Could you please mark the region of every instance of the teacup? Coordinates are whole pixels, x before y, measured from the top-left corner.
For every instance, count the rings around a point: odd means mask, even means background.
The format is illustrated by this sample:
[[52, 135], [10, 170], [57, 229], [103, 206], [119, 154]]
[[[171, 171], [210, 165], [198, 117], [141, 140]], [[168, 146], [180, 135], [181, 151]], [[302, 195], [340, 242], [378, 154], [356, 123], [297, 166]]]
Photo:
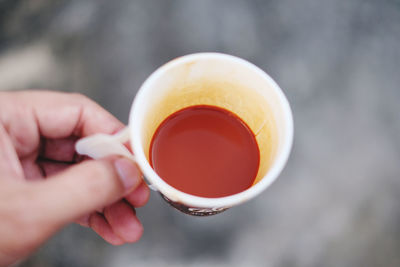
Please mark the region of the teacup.
[[[132, 159], [137, 163], [151, 188], [160, 192], [162, 197], [172, 206], [185, 213], [192, 215], [203, 216], [216, 214], [255, 197], [265, 190], [278, 177], [285, 165], [290, 154], [293, 138], [293, 122], [291, 110], [288, 101], [280, 88], [264, 71], [245, 60], [229, 55], [217, 53], [199, 53], [189, 55], [172, 60], [158, 69], [148, 77], [139, 90], [133, 102], [130, 113], [129, 124], [125, 129], [113, 136], [101, 134], [90, 136], [79, 140], [76, 145], [77, 152], [95, 158], [118, 154]], [[215, 198], [200, 197], [183, 192], [173, 187], [162, 179], [152, 167], [149, 161], [149, 151], [151, 140], [158, 126], [171, 114], [177, 111], [195, 105], [210, 105], [226, 109], [235, 114], [245, 122], [255, 135], [260, 153], [260, 162], [258, 172], [253, 184], [247, 189], [236, 194]], [[122, 144], [129, 141], [133, 154]]]

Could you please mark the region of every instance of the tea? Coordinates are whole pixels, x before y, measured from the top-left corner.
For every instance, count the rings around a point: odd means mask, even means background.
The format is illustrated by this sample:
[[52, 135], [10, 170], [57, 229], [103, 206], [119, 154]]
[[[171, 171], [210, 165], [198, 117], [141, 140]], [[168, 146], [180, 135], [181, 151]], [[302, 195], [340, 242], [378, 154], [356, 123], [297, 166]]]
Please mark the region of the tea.
[[259, 149], [254, 135], [250, 128], [237, 116], [231, 112], [220, 107], [204, 105], [197, 105], [182, 109], [168, 116], [158, 127], [152, 138], [149, 152], [151, 165], [158, 175], [171, 186], [186, 193], [198, 196], [213, 198], [232, 195], [248, 189], [253, 183], [258, 171], [260, 158]]

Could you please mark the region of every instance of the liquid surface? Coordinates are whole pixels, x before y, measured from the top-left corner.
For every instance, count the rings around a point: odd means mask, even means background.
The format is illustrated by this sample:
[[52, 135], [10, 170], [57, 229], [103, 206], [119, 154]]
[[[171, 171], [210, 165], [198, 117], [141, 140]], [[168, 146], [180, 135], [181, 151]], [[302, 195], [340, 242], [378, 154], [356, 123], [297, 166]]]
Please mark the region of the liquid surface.
[[259, 149], [254, 134], [241, 119], [229, 111], [215, 106], [198, 105], [186, 108], [173, 113], [162, 122], [153, 136], [150, 147], [150, 161], [153, 168], [162, 179], [175, 188], [186, 193], [198, 196], [211, 198], [227, 196], [238, 193], [250, 187], [253, 183], [259, 169]]

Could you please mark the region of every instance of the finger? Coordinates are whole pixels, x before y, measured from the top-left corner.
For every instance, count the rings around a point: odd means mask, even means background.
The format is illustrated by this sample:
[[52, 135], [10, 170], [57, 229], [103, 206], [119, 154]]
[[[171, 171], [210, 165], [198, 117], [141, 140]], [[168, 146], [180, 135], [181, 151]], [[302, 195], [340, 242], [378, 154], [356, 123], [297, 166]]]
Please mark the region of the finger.
[[140, 222], [137, 218], [133, 208], [123, 201], [119, 201], [105, 208], [104, 215], [111, 227], [114, 233], [127, 242], [135, 242], [139, 240], [143, 232], [143, 228]]
[[135, 207], [139, 207], [143, 206], [147, 203], [150, 196], [150, 191], [147, 185], [143, 180], [142, 183], [133, 191], [127, 195], [125, 197], [126, 201], [128, 201], [131, 205]]
[[45, 160], [41, 159], [37, 161], [37, 165], [39, 165], [43, 172], [45, 177], [48, 177], [59, 173], [65, 170], [69, 167], [73, 166], [73, 164], [69, 163], [60, 162]]
[[89, 223], [91, 228], [106, 241], [113, 245], [122, 245], [124, 242], [124, 240], [114, 233], [111, 227], [102, 215], [98, 213], [94, 213], [90, 216]]
[[20, 164], [19, 159], [16, 153], [11, 140], [8, 134], [0, 121], [0, 148], [1, 146], [0, 153], [0, 179], [5, 178], [13, 178], [23, 180], [24, 177], [23, 170]]
[[135, 164], [124, 158], [111, 158], [100, 160], [91, 160], [75, 165], [60, 173], [33, 186], [30, 198], [29, 208], [36, 210], [42, 220], [51, 223], [62, 225], [66, 223], [71, 222], [84, 215], [99, 208], [114, 202], [133, 190], [141, 183], [141, 175]]
[[89, 222], [90, 216], [93, 214], [87, 214], [77, 219], [75, 222], [76, 223], [80, 225], [85, 227], [89, 227]]
[[0, 121], [7, 126], [8, 132], [13, 145], [18, 156], [23, 157], [31, 154], [38, 150], [40, 145], [40, 137], [55, 139], [68, 138], [66, 137], [75, 136], [81, 137], [98, 133], [112, 134], [125, 127], [121, 122], [93, 101], [83, 95], [55, 92], [33, 91], [27, 91], [25, 92], [16, 92], [5, 94], [0, 104], [0, 111], [4, 109], [8, 111], [6, 116], [0, 113]]
[[73, 136], [68, 137], [60, 139], [45, 139], [42, 144], [42, 148], [39, 155], [44, 158], [55, 161], [68, 162], [74, 162], [76, 154], [75, 149], [75, 144], [78, 138]]
[[32, 92], [32, 96], [29, 98], [31, 104], [35, 111], [36, 118], [42, 135], [48, 138], [52, 138], [57, 139], [72, 136], [85, 136], [97, 133], [114, 133], [125, 126], [108, 112], [96, 103], [85, 96], [77, 94], [41, 92]]
[[21, 159], [20, 162], [24, 172], [25, 179], [29, 181], [38, 181], [43, 180], [44, 176], [44, 174], [42, 170], [39, 165], [35, 163], [34, 155], [30, 156], [31, 157]]

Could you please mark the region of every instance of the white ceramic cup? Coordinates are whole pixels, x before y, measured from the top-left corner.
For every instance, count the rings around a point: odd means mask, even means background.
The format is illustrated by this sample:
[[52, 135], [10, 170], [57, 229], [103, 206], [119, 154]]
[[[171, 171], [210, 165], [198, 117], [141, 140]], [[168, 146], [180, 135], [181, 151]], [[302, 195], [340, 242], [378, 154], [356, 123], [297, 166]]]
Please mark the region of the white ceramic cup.
[[[155, 71], [143, 84], [139, 90], [133, 102], [130, 113], [129, 124], [125, 129], [113, 136], [101, 134], [90, 136], [79, 140], [76, 145], [77, 152], [95, 158], [99, 158], [116, 154], [125, 156], [136, 161], [151, 188], [160, 192], [164, 199], [176, 208], [188, 214], [202, 216], [215, 214], [253, 198], [266, 189], [279, 175], [287, 161], [291, 149], [293, 137], [293, 122], [291, 110], [288, 101], [279, 87], [266, 73], [251, 63], [237, 57], [218, 53], [199, 53], [189, 55], [172, 60]], [[178, 190], [167, 183], [154, 171], [149, 162], [149, 149], [151, 140], [155, 131], [162, 121], [171, 114], [183, 108], [195, 105], [210, 105], [222, 107], [236, 114], [248, 125], [255, 135], [260, 151], [260, 164], [258, 174], [252, 186], [246, 190], [233, 195], [216, 198], [209, 198], [192, 195]], [[121, 143], [130, 141], [134, 156]]]

